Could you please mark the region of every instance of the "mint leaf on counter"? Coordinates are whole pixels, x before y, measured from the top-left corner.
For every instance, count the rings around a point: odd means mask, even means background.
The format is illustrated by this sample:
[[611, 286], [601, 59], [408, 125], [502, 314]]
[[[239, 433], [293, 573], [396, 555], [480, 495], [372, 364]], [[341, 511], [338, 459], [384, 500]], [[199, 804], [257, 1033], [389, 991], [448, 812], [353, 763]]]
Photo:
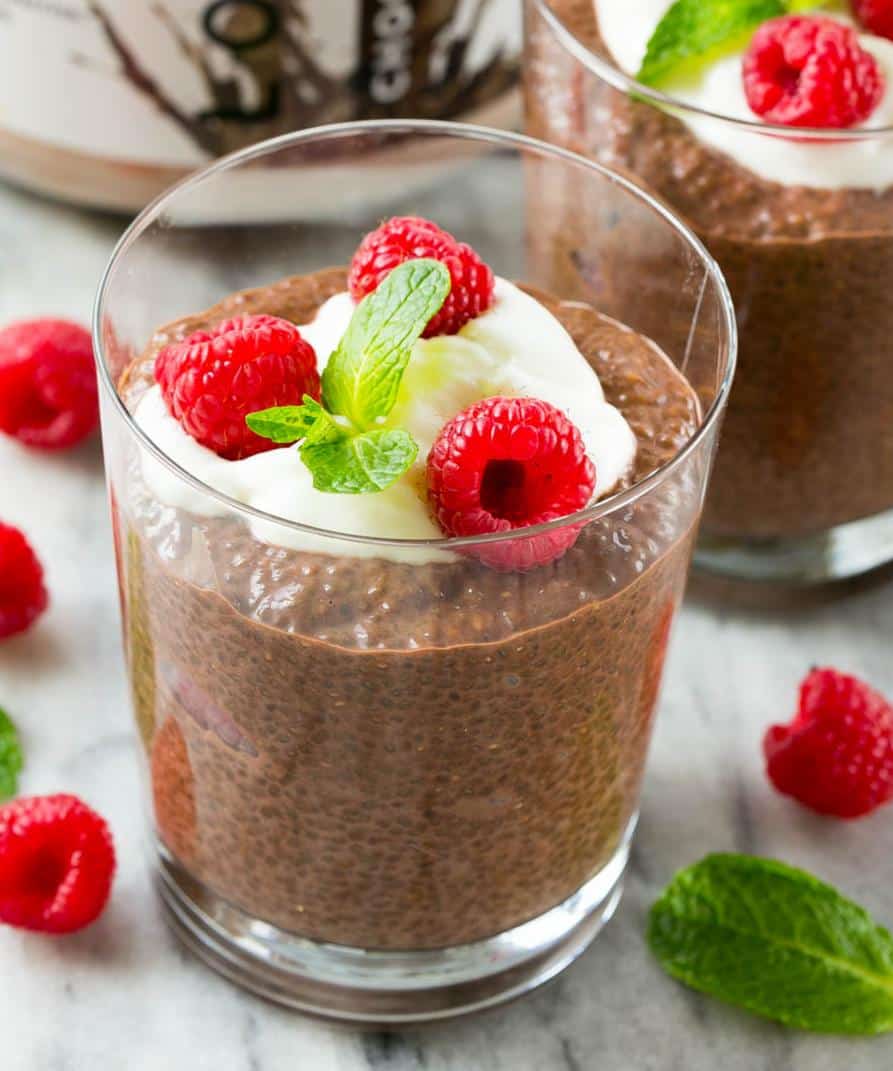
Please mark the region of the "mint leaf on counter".
[[648, 933], [650, 948], [669, 974], [695, 989], [792, 1027], [827, 1033], [876, 1034], [893, 1029], [893, 935], [873, 921], [866, 911], [808, 873], [772, 860], [733, 854], [713, 854], [677, 874], [651, 909]]
[[783, 0], [675, 0], [662, 18], [648, 42], [646, 56], [636, 78], [643, 84], [657, 86], [670, 79], [690, 74], [721, 55], [745, 44], [753, 30], [766, 20], [786, 13], [787, 7]]
[[23, 767], [23, 756], [17, 730], [9, 715], [0, 707], [0, 800], [8, 799], [16, 794], [18, 787], [18, 775]]
[[329, 359], [323, 377], [324, 404], [332, 413], [346, 417], [361, 431], [369, 430], [376, 421], [387, 416], [393, 407], [402, 377], [414, 345], [431, 319], [440, 309], [450, 291], [451, 281], [448, 269], [440, 262], [430, 259], [415, 259], [399, 265], [357, 307], [346, 333]]
[[319, 491], [347, 494], [375, 493], [383, 490], [389, 486], [413, 464], [418, 452], [418, 446], [408, 432], [398, 429], [378, 429], [356, 435], [345, 435], [334, 441], [307, 442], [301, 449], [301, 457], [312, 473], [314, 487]]

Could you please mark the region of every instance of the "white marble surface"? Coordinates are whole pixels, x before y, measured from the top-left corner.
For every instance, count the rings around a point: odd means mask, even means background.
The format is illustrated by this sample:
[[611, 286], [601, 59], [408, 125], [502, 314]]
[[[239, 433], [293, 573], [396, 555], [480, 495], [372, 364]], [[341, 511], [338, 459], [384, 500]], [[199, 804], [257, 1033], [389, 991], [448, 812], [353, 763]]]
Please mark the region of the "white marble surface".
[[[767, 853], [811, 869], [857, 898], [888, 924], [893, 921], [893, 807], [859, 824], [837, 824], [809, 816], [771, 792], [763, 776], [758, 741], [768, 721], [788, 715], [799, 679], [812, 663], [831, 662], [862, 674], [893, 695], [889, 640], [893, 626], [893, 580], [888, 576], [791, 605], [746, 609], [723, 593], [697, 583], [677, 626], [644, 796], [642, 819], [624, 901], [615, 920], [581, 961], [553, 986], [508, 1008], [465, 1022], [389, 1036], [330, 1027], [287, 1013], [234, 989], [181, 952], [164, 928], [148, 877], [118, 634], [118, 608], [98, 444], [63, 457], [36, 456], [5, 440], [0, 443], [0, 517], [28, 531], [47, 566], [52, 608], [31, 633], [0, 646], [0, 699], [21, 725], [27, 756], [22, 792], [73, 791], [108, 815], [118, 844], [120, 869], [110, 909], [94, 927], [69, 939], [49, 939], [0, 929], [0, 1067], [5, 1071], [93, 1071], [97, 1069], [227, 1071], [711, 1071], [877, 1071], [893, 1066], [893, 1038], [862, 1041], [797, 1035], [693, 995], [663, 976], [648, 955], [642, 937], [647, 907], [673, 871], [713, 848]], [[48, 312], [87, 320], [94, 287], [121, 224], [0, 188], [0, 320]], [[767, 602], [764, 591], [749, 602]]]

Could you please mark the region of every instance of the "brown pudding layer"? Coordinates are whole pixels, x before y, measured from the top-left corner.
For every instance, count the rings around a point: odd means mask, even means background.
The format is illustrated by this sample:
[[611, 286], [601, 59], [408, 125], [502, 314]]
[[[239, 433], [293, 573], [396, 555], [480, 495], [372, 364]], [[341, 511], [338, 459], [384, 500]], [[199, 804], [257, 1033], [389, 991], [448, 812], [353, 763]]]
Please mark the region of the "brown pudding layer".
[[[887, 282], [893, 271], [893, 191], [807, 189], [767, 182], [698, 139], [679, 119], [612, 89], [566, 53], [528, 0], [527, 128], [532, 135], [563, 144], [635, 177], [688, 221], [720, 263], [735, 301], [741, 338], [738, 367], [704, 515], [704, 527], [711, 535], [753, 538], [797, 537], [893, 508], [893, 377], [889, 365], [893, 312]], [[550, 6], [578, 40], [597, 53], [608, 56], [599, 35], [592, 0], [551, 0]], [[630, 323], [663, 343], [666, 324], [652, 323], [632, 288], [619, 307], [630, 306]], [[569, 245], [580, 224], [577, 213], [567, 224]], [[660, 272], [659, 254], [654, 255], [651, 269]]]
[[[258, 541], [240, 516], [200, 518], [157, 501], [143, 482], [137, 457], [116, 477], [115, 522], [130, 535], [123, 538], [128, 658], [135, 696], [154, 702], [154, 718], [139, 710], [147, 750], [157, 825], [168, 849], [195, 878], [254, 916], [311, 939], [370, 948], [428, 948], [474, 941], [516, 926], [565, 900], [610, 860], [635, 812], [672, 612], [682, 592], [698, 510], [701, 462], [697, 450], [670, 478], [616, 515], [590, 523], [562, 560], [527, 574], [501, 574], [468, 557], [421, 564], [296, 551]], [[597, 370], [609, 400], [620, 407], [639, 438], [636, 482], [673, 457], [699, 425], [698, 403], [688, 384], [653, 344], [584, 306], [544, 298]], [[121, 392], [130, 407], [150, 382], [154, 355], [165, 341], [241, 312], [262, 311], [306, 323], [324, 298], [344, 287], [344, 271], [333, 270], [232, 296], [211, 310], [163, 329], [124, 375]]]

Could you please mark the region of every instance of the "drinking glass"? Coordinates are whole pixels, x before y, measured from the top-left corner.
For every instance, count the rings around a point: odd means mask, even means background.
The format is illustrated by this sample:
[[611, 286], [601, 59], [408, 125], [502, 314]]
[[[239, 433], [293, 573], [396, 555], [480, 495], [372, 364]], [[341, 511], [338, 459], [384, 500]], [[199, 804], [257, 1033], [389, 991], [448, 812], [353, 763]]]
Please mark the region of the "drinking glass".
[[[424, 121], [384, 121], [330, 126], [280, 138], [225, 159], [176, 187], [148, 208], [122, 237], [101, 284], [95, 315], [104, 440], [123, 612], [124, 642], [160, 891], [175, 931], [203, 959], [238, 983], [292, 1007], [337, 1018], [382, 1023], [435, 1019], [485, 1007], [529, 990], [559, 972], [585, 948], [616, 907], [636, 821], [640, 788], [671, 620], [681, 596], [735, 357], [735, 325], [722, 275], [694, 236], [653, 199], [598, 165], [527, 138], [475, 127]], [[277, 280], [346, 264], [361, 237], [388, 215], [423, 214], [470, 242], [500, 275], [548, 292], [567, 325], [592, 323], [583, 301], [636, 330], [663, 309], [667, 360], [645, 343], [665, 378], [685, 377], [695, 393], [691, 435], [649, 469], [667, 413], [655, 408], [656, 435], [641, 444], [640, 479], [573, 516], [501, 536], [389, 540], [298, 524], [233, 499], [177, 465], [133, 417], [134, 404], [151, 383], [151, 358], [161, 344], [189, 330], [189, 316], [220, 300], [212, 319], [251, 309], [288, 316], [294, 291]], [[624, 406], [641, 385], [604, 347], [588, 346], [578, 341], [599, 372], [608, 399]], [[521, 573], [494, 568], [507, 557], [556, 540], [571, 549], [550, 564]], [[570, 250], [557, 223], [584, 206], [585, 223]], [[637, 283], [637, 300], [610, 284], [621, 266]], [[582, 253], [591, 269], [585, 276], [565, 272], [563, 260]], [[649, 250], [663, 249], [661, 275], [650, 271]], [[629, 335], [612, 320], [600, 320], [611, 338]], [[328, 287], [344, 288], [344, 272], [329, 272]], [[642, 237], [632, 246], [620, 239], [629, 227]]]
[[[728, 283], [736, 309], [740, 338], [740, 358], [694, 561], [708, 569], [743, 579], [813, 582], [852, 576], [893, 560], [893, 375], [889, 374], [893, 316], [887, 285], [893, 266], [893, 194], [866, 189], [825, 189], [821, 181], [805, 186], [797, 175], [788, 184], [759, 177], [758, 168], [768, 162], [776, 172], [790, 161], [791, 128], [715, 115], [636, 82], [616, 66], [599, 34], [592, 0], [525, 0], [527, 131], [627, 174], [686, 221], [716, 259]], [[841, 154], [862, 143], [865, 168], [893, 152], [893, 129], [801, 130], [793, 153], [809, 153], [816, 172], [840, 165]], [[674, 328], [659, 301], [642, 311], [644, 331], [659, 341]], [[638, 302], [638, 283], [620, 263], [608, 281]], [[585, 232], [575, 209], [564, 220], [567, 246]], [[569, 256], [569, 271], [591, 272], [584, 249]], [[664, 251], [656, 246], [650, 252], [650, 274], [663, 276]], [[626, 239], [647, 251], [648, 236], [626, 227]], [[664, 286], [676, 285], [671, 271]]]

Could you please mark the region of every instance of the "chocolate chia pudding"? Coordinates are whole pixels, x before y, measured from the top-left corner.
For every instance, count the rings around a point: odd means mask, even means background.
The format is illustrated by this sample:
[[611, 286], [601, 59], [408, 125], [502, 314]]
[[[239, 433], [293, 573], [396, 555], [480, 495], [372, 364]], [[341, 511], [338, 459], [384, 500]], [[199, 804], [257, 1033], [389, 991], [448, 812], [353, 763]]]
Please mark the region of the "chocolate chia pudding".
[[[670, 623], [686, 576], [703, 475], [685, 463], [657, 489], [627, 505], [622, 519], [591, 521], [562, 559], [526, 573], [500, 573], [459, 555], [422, 563], [297, 550], [261, 541], [236, 513], [208, 518], [164, 503], [150, 490], [135, 451], [125, 495], [112, 504], [124, 563], [128, 658], [160, 838], [182, 868], [228, 902], [284, 930], [321, 941], [370, 949], [418, 949], [457, 945], [501, 933], [563, 902], [612, 859], [634, 817]], [[639, 450], [627, 483], [636, 483], [674, 457], [700, 424], [700, 404], [686, 381], [653, 343], [584, 305], [537, 296], [568, 331], [635, 433]], [[120, 393], [131, 410], [152, 382], [154, 358], [164, 344], [234, 315], [259, 311], [306, 324], [327, 297], [345, 288], [345, 271], [332, 269], [231, 296], [212, 309], [164, 327], [124, 374]]]
[[[595, 158], [610, 167], [628, 173], [689, 222], [719, 262], [735, 301], [741, 337], [740, 362], [704, 515], [704, 530], [713, 535], [757, 540], [805, 536], [893, 508], [893, 379], [888, 362], [893, 315], [886, 282], [893, 270], [893, 189], [825, 188], [770, 181], [695, 134], [690, 126], [675, 116], [614, 89], [571, 57], [541, 13], [547, 6], [573, 36], [590, 51], [614, 62], [601, 37], [593, 0], [528, 0], [528, 71], [526, 93], [529, 132]], [[665, 345], [673, 325], [651, 320], [633, 291], [613, 295], [636, 312], [630, 322]], [[586, 272], [592, 267], [572, 253], [581, 222], [577, 214], [566, 223], [566, 270]], [[652, 272], [660, 273], [661, 250], [642, 251]], [[756, 153], [766, 137], [750, 133]], [[619, 222], [623, 242], [637, 241]], [[623, 279], [607, 282], [623, 291]]]

